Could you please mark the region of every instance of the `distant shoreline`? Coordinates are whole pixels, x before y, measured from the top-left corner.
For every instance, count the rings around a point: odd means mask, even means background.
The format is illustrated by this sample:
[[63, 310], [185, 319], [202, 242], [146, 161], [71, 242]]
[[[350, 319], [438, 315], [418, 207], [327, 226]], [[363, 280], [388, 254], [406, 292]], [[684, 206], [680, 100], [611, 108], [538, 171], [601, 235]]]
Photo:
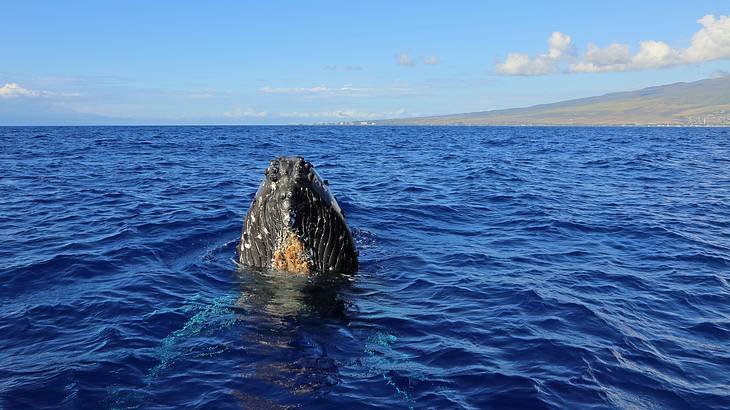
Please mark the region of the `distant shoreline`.
[[387, 128], [406, 127], [436, 128], [440, 127], [459, 128], [465, 127], [480, 128], [596, 128], [730, 128], [730, 124], [687, 125], [669, 124], [617, 124], [613, 125], [593, 124], [527, 124], [523, 125], [505, 124], [378, 124], [370, 125], [348, 124], [83, 124], [73, 125], [69, 124], [55, 125], [44, 124], [40, 125], [33, 125], [23, 124], [21, 125], [0, 125], [0, 128], [28, 128], [91, 127], [193, 127], [330, 127], [355, 128], [360, 127], [367, 128], [374, 127]]
[[[266, 119], [280, 124], [233, 124], [237, 119], [230, 119], [231, 124], [218, 117], [191, 117], [186, 120], [179, 118], [152, 118], [144, 119], [103, 117], [87, 120], [87, 124], [21, 124], [0, 126], [116, 126], [124, 127], [141, 126], [340, 126], [370, 127], [375, 126], [520, 127], [650, 127], [719, 128], [730, 127], [730, 76], [646, 88], [636, 91], [617, 92], [604, 95], [526, 107], [443, 115], [436, 115], [406, 118], [375, 119], [359, 119], [355, 116], [333, 120], [299, 124], [295, 118], [274, 115]], [[33, 121], [26, 117], [11, 118], [3, 117], [0, 121]], [[182, 120], [184, 124], [174, 124]]]

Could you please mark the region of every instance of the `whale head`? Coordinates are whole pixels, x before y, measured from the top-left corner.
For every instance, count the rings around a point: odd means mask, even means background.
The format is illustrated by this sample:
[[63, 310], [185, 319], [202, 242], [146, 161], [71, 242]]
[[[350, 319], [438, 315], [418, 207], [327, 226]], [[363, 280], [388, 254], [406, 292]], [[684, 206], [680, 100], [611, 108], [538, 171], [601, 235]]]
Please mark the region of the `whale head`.
[[265, 171], [263, 180], [245, 218], [241, 240], [237, 249], [239, 263], [256, 267], [307, 273], [318, 272], [337, 272], [348, 273], [357, 270], [357, 253], [351, 233], [341, 209], [330, 189], [327, 180], [322, 179], [312, 164], [301, 157], [280, 157], [271, 161]]

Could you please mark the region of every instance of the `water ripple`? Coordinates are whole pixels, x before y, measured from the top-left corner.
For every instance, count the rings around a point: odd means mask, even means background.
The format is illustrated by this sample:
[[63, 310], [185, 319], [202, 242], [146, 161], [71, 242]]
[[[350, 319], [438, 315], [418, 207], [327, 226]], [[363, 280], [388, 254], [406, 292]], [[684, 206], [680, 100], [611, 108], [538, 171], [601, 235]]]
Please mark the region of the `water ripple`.
[[[730, 143], [725, 129], [583, 128], [294, 127], [0, 127], [0, 377], [0, 408], [147, 408], [170, 407], [254, 408], [730, 408], [730, 336]], [[269, 158], [292, 154], [305, 155], [328, 178], [348, 218], [361, 256], [361, 270], [353, 276], [288, 276], [238, 267], [233, 260], [243, 218]]]

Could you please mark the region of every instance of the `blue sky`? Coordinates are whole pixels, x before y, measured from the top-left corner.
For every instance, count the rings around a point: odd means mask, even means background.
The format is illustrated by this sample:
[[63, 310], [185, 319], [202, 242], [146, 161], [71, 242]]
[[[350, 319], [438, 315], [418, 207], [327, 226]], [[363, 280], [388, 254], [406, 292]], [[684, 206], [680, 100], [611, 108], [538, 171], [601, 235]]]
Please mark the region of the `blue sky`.
[[164, 1], [4, 1], [0, 29], [3, 44], [0, 56], [0, 124], [150, 123], [159, 124], [193, 123], [248, 124], [304, 123], [469, 112], [531, 105], [681, 81], [690, 81], [730, 73], [730, 1], [671, 1], [551, 2], [517, 1], [503, 2], [467, 1], [369, 1], [346, 5], [337, 1], [208, 2]]

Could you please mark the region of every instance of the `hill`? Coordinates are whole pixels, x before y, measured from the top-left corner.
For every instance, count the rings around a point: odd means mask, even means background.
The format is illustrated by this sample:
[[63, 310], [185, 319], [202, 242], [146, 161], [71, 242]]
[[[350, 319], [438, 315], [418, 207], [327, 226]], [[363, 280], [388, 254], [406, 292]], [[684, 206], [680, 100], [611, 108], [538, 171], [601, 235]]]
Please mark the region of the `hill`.
[[588, 126], [613, 125], [671, 125], [680, 126], [703, 125], [730, 125], [730, 75], [718, 78], [650, 87], [636, 91], [620, 92], [603, 95], [529, 107], [437, 116], [375, 121], [376, 125], [584, 125]]

